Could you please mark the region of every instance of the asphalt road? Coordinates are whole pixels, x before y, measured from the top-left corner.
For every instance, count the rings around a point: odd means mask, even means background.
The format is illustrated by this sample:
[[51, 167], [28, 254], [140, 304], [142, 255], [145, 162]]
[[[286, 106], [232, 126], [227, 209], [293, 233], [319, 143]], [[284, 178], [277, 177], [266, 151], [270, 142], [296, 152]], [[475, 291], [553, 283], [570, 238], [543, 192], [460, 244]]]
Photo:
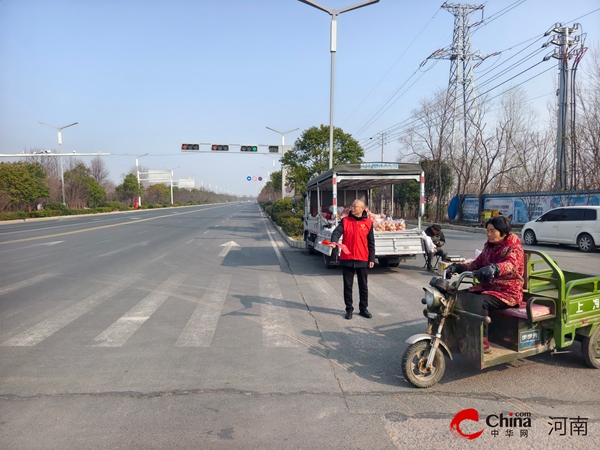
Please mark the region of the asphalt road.
[[[341, 270], [324, 268], [319, 257], [287, 246], [255, 203], [239, 203], [0, 224], [0, 449], [85, 449], [89, 448], [158, 449], [196, 448], [209, 449], [331, 449], [600, 448], [600, 371], [585, 366], [577, 343], [567, 353], [542, 355], [482, 371], [462, 365], [460, 357], [448, 362], [443, 380], [433, 388], [421, 391], [410, 386], [402, 377], [401, 360], [407, 338], [426, 329], [420, 299], [431, 274], [422, 270], [424, 259], [410, 260], [393, 269], [373, 268], [369, 274], [371, 320], [357, 316], [351, 321], [344, 320]], [[570, 270], [599, 274], [600, 253], [584, 254], [571, 247], [537, 246]], [[485, 235], [448, 230], [446, 250], [468, 257], [484, 243]], [[484, 433], [472, 442], [452, 435], [449, 424], [460, 410], [475, 408], [481, 421], [464, 421], [460, 427], [468, 434], [484, 429]], [[485, 416], [530, 413], [532, 428], [486, 426]], [[564, 434], [554, 423], [564, 417]]]

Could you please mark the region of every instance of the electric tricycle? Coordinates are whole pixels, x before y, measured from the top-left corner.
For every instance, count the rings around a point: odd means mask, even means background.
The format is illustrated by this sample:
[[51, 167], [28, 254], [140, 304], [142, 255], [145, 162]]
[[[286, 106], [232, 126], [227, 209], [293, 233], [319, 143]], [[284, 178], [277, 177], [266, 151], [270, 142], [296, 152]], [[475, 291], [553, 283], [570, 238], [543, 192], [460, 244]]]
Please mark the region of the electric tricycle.
[[[446, 357], [452, 360], [455, 353], [461, 355], [466, 363], [483, 369], [549, 351], [561, 351], [568, 348], [576, 341], [580, 341], [583, 358], [587, 365], [593, 368], [600, 368], [600, 277], [561, 270], [549, 256], [539, 251], [525, 250], [524, 296], [522, 304], [517, 307], [491, 311], [489, 316], [483, 316], [457, 303], [457, 291], [467, 288], [466, 284], [476, 282], [472, 272], [462, 272], [455, 281], [434, 277], [424, 289], [425, 293], [422, 303], [426, 305], [424, 313], [428, 321], [428, 327], [425, 333], [413, 335], [406, 341], [409, 345], [404, 354], [402, 362], [403, 373], [408, 382], [419, 388], [431, 387], [440, 381], [445, 371]], [[491, 352], [483, 352], [483, 323], [489, 323], [488, 335]]]

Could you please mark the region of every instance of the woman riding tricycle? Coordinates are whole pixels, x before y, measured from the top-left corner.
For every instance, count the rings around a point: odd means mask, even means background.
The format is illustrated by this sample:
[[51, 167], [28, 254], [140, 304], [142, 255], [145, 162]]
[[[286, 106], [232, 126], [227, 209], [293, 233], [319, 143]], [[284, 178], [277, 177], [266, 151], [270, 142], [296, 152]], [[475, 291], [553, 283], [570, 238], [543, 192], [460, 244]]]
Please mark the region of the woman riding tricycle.
[[[519, 239], [510, 230], [510, 224], [501, 216], [486, 221], [487, 241], [482, 252], [474, 261], [464, 264], [453, 264], [447, 268], [446, 274], [460, 274], [454, 282], [434, 277], [428, 287], [424, 287], [425, 297], [422, 301], [426, 306], [424, 313], [428, 321], [428, 332], [412, 336], [406, 341], [409, 345], [404, 354], [402, 367], [405, 378], [416, 387], [431, 387], [442, 378], [445, 368], [445, 355], [451, 359], [457, 352], [468, 362], [482, 369], [499, 364], [570, 346], [576, 340], [581, 342], [583, 358], [590, 367], [600, 368], [600, 277], [562, 271], [545, 253], [534, 251], [523, 251]], [[472, 286], [465, 290], [460, 288], [466, 281]]]

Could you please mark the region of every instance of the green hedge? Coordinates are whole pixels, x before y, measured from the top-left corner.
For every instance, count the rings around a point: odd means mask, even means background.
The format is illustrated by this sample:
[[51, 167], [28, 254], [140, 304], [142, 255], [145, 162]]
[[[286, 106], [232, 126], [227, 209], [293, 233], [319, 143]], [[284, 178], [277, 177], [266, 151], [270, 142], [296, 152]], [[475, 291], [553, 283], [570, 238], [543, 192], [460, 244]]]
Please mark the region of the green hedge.
[[270, 216], [275, 223], [280, 226], [287, 235], [295, 239], [301, 240], [303, 235], [303, 204], [302, 200], [298, 200], [295, 215], [292, 211], [293, 207], [291, 198], [287, 198], [283, 199], [280, 199], [273, 202], [265, 202], [261, 204], [266, 213]]

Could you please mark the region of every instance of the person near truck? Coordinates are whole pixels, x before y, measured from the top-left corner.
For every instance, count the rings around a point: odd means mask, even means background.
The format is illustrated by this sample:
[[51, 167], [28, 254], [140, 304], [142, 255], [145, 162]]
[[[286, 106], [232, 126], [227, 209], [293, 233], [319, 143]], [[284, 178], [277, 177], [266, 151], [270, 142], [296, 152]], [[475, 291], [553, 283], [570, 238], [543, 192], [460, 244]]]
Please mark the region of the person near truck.
[[435, 248], [432, 252], [426, 251], [426, 269], [429, 271], [433, 271], [431, 262], [434, 254], [439, 255], [443, 261], [447, 257], [447, 253], [441, 248], [445, 243], [445, 237], [439, 224], [434, 224], [425, 229], [425, 234], [430, 237], [434, 244]]
[[375, 241], [372, 221], [368, 217], [365, 203], [360, 200], [356, 200], [351, 204], [349, 216], [343, 218], [332, 234], [331, 243], [337, 243], [343, 234], [343, 243], [346, 247], [345, 251], [340, 252], [340, 263], [342, 267], [345, 309], [346, 310], [345, 319], [352, 319], [354, 309], [352, 294], [354, 276], [356, 272], [359, 290], [359, 315], [369, 319], [373, 316], [368, 312], [368, 293], [367, 270], [374, 267], [375, 257]]
[[[472, 271], [479, 283], [466, 290], [458, 291], [457, 306], [462, 309], [486, 316], [490, 315], [489, 310], [505, 309], [511, 307], [518, 307], [523, 300], [524, 268], [525, 259], [523, 249], [519, 238], [511, 232], [511, 226], [507, 219], [499, 216], [490, 219], [485, 223], [487, 239], [483, 250], [476, 259], [469, 263], [456, 263], [446, 267], [446, 274], [461, 273], [465, 271]], [[488, 338], [488, 324], [484, 323], [483, 347], [485, 354], [491, 351]]]

